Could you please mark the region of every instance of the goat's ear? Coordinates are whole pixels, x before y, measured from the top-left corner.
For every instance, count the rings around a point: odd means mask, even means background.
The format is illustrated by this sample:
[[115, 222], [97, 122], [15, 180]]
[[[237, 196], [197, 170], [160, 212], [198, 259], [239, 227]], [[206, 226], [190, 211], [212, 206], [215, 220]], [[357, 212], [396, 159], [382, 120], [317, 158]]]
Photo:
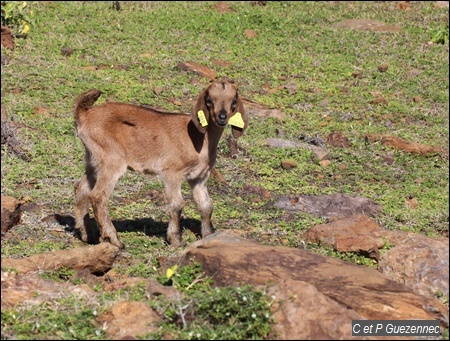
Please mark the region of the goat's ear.
[[242, 118], [243, 124], [244, 122], [243, 127], [240, 127], [236, 125], [231, 124], [231, 129], [233, 137], [236, 138], [240, 137], [248, 126], [248, 118], [246, 113], [244, 107], [242, 100], [238, 96], [238, 100], [235, 112], [236, 112], [235, 115], [239, 113], [240, 113]]
[[206, 105], [206, 101], [207, 89], [206, 89], [201, 92], [198, 98], [196, 103], [191, 113], [191, 119], [195, 126], [202, 134], [206, 134], [207, 127], [209, 120], [209, 111]]

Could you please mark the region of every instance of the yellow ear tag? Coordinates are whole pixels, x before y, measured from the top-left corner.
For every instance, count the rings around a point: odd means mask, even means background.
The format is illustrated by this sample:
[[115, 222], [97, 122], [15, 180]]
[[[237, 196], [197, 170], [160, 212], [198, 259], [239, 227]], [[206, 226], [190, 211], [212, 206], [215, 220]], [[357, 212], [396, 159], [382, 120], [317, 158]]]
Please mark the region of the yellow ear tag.
[[229, 119], [228, 123], [233, 126], [240, 128], [244, 128], [245, 124], [243, 120], [240, 112], [236, 112], [236, 114]]
[[199, 110], [197, 114], [199, 121], [202, 127], [206, 127], [208, 124], [207, 120], [206, 119], [204, 112], [201, 110]]

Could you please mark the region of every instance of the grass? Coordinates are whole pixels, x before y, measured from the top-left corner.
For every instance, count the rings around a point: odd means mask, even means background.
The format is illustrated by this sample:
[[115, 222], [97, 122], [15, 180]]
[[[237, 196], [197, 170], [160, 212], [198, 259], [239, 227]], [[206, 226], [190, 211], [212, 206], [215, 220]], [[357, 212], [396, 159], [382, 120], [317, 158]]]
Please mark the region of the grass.
[[[449, 120], [448, 9], [434, 8], [434, 2], [410, 2], [410, 10], [399, 10], [394, 2], [270, 2], [265, 6], [253, 6], [248, 2], [227, 2], [233, 10], [221, 15], [214, 7], [216, 2], [122, 2], [121, 11], [112, 10], [111, 2], [28, 2], [34, 21], [26, 39], [16, 39], [15, 51], [1, 50], [11, 61], [1, 69], [2, 103], [9, 117], [19, 128], [19, 138], [32, 157], [31, 163], [21, 160], [2, 147], [2, 194], [30, 200], [28, 205], [39, 209], [26, 210], [15, 234], [2, 241], [2, 257], [17, 257], [83, 245], [69, 233], [51, 232], [52, 223], [41, 220], [51, 214], [72, 216], [73, 184], [83, 174], [83, 147], [75, 135], [71, 108], [74, 97], [91, 87], [101, 88], [104, 93], [99, 102], [111, 97], [118, 101], [141, 103], [190, 112], [190, 100], [196, 97], [207, 81], [176, 67], [180, 61], [195, 61], [213, 69], [220, 75], [234, 79], [239, 85], [242, 96], [280, 111], [286, 116], [282, 121], [250, 115], [250, 127], [238, 144], [248, 151], [248, 157], [229, 159], [226, 139], [220, 142], [216, 167], [226, 180], [225, 184], [210, 178], [209, 188], [215, 207], [213, 219], [217, 229], [239, 229], [249, 237], [267, 244], [309, 248], [315, 252], [371, 266], [371, 260], [335, 252], [303, 241], [300, 235], [309, 228], [325, 221], [307, 214], [278, 211], [270, 206], [277, 197], [287, 195], [347, 193], [364, 196], [380, 204], [383, 210], [375, 219], [384, 229], [412, 231], [430, 236], [448, 236], [448, 157], [440, 155], [425, 157], [410, 154], [375, 143], [365, 143], [364, 134], [386, 134], [429, 145], [447, 148]], [[119, 182], [111, 199], [110, 213], [128, 249], [113, 267], [120, 273], [131, 276], [157, 277], [160, 265], [155, 260], [173, 253], [164, 241], [167, 224], [163, 200], [148, 198], [151, 190], [162, 192], [162, 184], [156, 179], [128, 172]], [[47, 316], [45, 305], [38, 309], [22, 306], [2, 314], [2, 335], [15, 335], [20, 338], [46, 338], [50, 332], [34, 326], [55, 324], [69, 307], [80, 307], [76, 334], [64, 331], [55, 338], [105, 338], [80, 315], [92, 313], [90, 305], [72, 298], [51, 308], [56, 316]], [[351, 148], [329, 148], [331, 166], [321, 168], [310, 151], [299, 149], [272, 149], [261, 145], [264, 138], [277, 137], [277, 130], [286, 139], [297, 141], [303, 136], [325, 139], [331, 132], [340, 131], [351, 141]], [[352, 18], [372, 19], [402, 27], [401, 33], [392, 33], [334, 29], [333, 23]], [[182, 190], [187, 202], [184, 214], [184, 240], [196, 240], [187, 228], [198, 223], [199, 217], [186, 185]], [[244, 190], [244, 185], [256, 186], [271, 192], [269, 198]], [[197, 333], [213, 339], [206, 328], [174, 337], [196, 338]], [[292, 159], [298, 166], [288, 171], [279, 167], [282, 159]], [[229, 335], [212, 323], [212, 333], [219, 337], [235, 337], [242, 334]], [[387, 99], [387, 105], [370, 104], [377, 92]], [[405, 206], [405, 199], [416, 197], [419, 204], [414, 210]], [[248, 28], [257, 32], [257, 38], [249, 38], [244, 33]], [[63, 56], [60, 49], [73, 48], [73, 55]], [[167, 322], [163, 330], [173, 332], [178, 328]], [[377, 71], [381, 64], [390, 65], [385, 73]], [[386, 155], [394, 158], [392, 165], [384, 162]], [[228, 62], [231, 66], [217, 65], [216, 60]], [[201, 80], [202, 84], [190, 83], [192, 77]], [[262, 90], [266, 86], [277, 90], [272, 93]], [[362, 78], [351, 76], [360, 71]], [[164, 89], [158, 95], [155, 87]]]

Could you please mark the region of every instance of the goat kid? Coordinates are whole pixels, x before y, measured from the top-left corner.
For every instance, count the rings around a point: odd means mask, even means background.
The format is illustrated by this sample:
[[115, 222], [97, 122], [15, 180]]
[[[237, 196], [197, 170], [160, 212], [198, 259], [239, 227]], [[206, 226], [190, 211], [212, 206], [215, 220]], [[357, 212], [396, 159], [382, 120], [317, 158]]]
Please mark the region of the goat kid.
[[97, 89], [93, 89], [78, 96], [74, 103], [74, 111], [76, 131], [85, 148], [85, 174], [75, 185], [75, 198], [74, 211], [76, 226], [84, 242], [95, 243], [95, 236], [89, 225], [89, 204], [92, 205], [95, 218], [100, 230], [100, 241], [110, 243], [120, 248], [124, 247], [108, 215], [108, 201], [117, 181], [128, 169], [146, 174], [158, 175], [164, 183], [167, 211], [169, 218], [167, 238], [172, 246], [182, 246], [180, 227], [180, 216], [184, 203], [181, 192], [182, 181], [186, 179], [191, 189], [201, 216], [201, 233], [203, 238], [215, 232], [211, 220], [213, 205], [207, 190], [207, 181], [216, 159], [218, 143], [226, 125], [230, 124], [233, 137], [237, 138], [242, 135], [248, 124], [247, 116], [237, 90], [237, 86], [230, 81], [215, 81], [201, 92], [190, 115], [170, 113], [135, 105], [109, 102], [93, 107], [102, 92]]

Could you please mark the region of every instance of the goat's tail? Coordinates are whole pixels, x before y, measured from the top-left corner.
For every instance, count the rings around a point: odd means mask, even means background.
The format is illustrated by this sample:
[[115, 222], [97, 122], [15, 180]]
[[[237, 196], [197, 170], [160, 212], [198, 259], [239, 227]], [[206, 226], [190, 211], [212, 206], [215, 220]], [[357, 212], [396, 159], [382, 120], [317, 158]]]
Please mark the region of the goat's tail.
[[92, 89], [88, 91], [84, 93], [83, 93], [76, 98], [74, 102], [74, 110], [75, 122], [78, 123], [80, 118], [80, 114], [81, 114], [91, 107], [93, 106], [93, 105], [101, 95], [102, 93], [100, 90], [96, 89]]

